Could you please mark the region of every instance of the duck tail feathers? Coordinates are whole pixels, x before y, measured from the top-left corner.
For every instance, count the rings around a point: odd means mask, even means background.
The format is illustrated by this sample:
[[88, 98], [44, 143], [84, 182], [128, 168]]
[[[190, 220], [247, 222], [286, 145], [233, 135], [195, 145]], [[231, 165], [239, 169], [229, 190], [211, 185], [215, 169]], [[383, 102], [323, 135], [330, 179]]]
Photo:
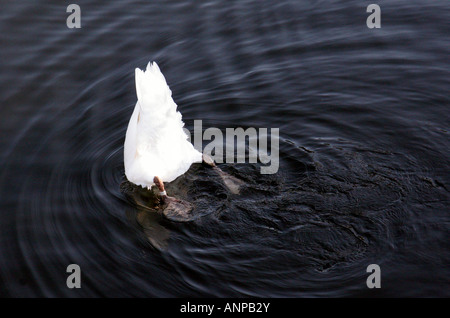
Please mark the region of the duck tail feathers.
[[138, 101], [144, 111], [150, 109], [173, 103], [173, 101], [171, 97], [172, 93], [165, 79], [165, 78], [156, 62], [149, 62], [145, 70], [144, 71], [138, 68], [135, 69], [135, 76], [136, 90]]

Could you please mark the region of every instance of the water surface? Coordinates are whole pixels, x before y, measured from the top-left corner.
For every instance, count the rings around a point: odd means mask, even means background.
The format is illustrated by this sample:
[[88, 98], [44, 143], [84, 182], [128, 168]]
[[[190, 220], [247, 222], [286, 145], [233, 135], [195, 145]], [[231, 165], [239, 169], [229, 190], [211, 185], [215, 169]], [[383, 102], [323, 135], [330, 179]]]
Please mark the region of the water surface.
[[[82, 11], [82, 29], [66, 28], [67, 4], [42, 1], [3, 1], [0, 13], [0, 216], [0, 295], [16, 297], [169, 296], [271, 297], [414, 296], [450, 296], [449, 220], [448, 216], [449, 184], [449, 10], [449, 1], [378, 1], [382, 11], [382, 29], [368, 29], [366, 7], [371, 2], [357, 1], [159, 1], [77, 1]], [[150, 59], [157, 61], [166, 77], [188, 129], [193, 130], [193, 120], [202, 118], [204, 127], [280, 128], [280, 168], [276, 175], [261, 175], [258, 164], [220, 164], [221, 169], [246, 182], [240, 195], [231, 194], [210, 169], [197, 164], [167, 188], [172, 194], [194, 203], [196, 219], [188, 223], [171, 223], [146, 207], [150, 194], [124, 182], [123, 143], [127, 125], [135, 103], [134, 67], [144, 67]], [[75, 262], [82, 270], [82, 289], [73, 290], [66, 288], [66, 267]], [[366, 288], [367, 265], [379, 264], [382, 271], [382, 289], [374, 291]]]

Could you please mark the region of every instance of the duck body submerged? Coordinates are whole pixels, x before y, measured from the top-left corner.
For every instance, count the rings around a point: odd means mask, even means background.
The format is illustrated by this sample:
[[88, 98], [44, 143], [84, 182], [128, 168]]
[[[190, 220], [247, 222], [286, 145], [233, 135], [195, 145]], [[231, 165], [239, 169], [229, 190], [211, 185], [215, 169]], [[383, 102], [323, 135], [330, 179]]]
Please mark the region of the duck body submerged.
[[193, 147], [183, 129], [184, 124], [181, 113], [177, 111], [177, 106], [172, 97], [172, 93], [168, 86], [164, 77], [157, 64], [153, 62], [148, 64], [145, 72], [136, 67], [135, 74], [137, 101], [126, 132], [124, 148], [124, 157], [125, 175], [130, 182], [148, 188], [154, 185], [154, 179], [156, 175], [166, 182], [171, 182], [188, 170], [193, 162], [202, 162], [202, 154]]

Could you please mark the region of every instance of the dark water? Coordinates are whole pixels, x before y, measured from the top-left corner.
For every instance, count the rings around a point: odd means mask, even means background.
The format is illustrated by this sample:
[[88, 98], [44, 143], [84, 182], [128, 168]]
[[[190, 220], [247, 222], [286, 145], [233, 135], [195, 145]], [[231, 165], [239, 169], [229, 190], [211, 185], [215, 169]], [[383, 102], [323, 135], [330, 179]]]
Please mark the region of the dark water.
[[[76, 1], [81, 7], [81, 29], [66, 28], [68, 2], [2, 1], [0, 11], [0, 213], [0, 296], [266, 296], [450, 296], [449, 205], [449, 21], [450, 5], [448, 1], [380, 1], [382, 29], [367, 29], [367, 1], [138, 1]], [[125, 131], [135, 103], [134, 67], [144, 67], [149, 60], [156, 60], [165, 75], [188, 128], [193, 129], [193, 119], [202, 119], [204, 128], [248, 127], [280, 128], [280, 169], [276, 175], [260, 175], [258, 164], [221, 164], [222, 169], [246, 182], [240, 195], [232, 195], [209, 169], [194, 164], [187, 174], [168, 186], [170, 192], [195, 204], [197, 218], [191, 223], [172, 223], [146, 208], [147, 192], [124, 185], [123, 146]], [[66, 288], [67, 266], [74, 262], [82, 267], [82, 289], [73, 290]], [[374, 263], [381, 266], [382, 289], [370, 290], [366, 287], [367, 265]]]

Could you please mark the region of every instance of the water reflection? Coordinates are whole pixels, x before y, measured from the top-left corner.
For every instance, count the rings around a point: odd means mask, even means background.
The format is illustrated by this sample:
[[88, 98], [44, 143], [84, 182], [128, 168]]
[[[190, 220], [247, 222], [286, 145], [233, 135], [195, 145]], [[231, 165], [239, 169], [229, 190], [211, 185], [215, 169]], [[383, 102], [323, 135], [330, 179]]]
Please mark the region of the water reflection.
[[133, 207], [126, 208], [126, 215], [131, 224], [135, 226], [148, 240], [152, 246], [159, 250], [166, 250], [168, 247], [168, 241], [170, 237], [170, 230], [165, 227], [161, 224], [164, 220], [161, 210], [160, 201], [155, 193], [134, 185], [127, 181], [126, 181], [121, 184], [121, 190], [125, 195], [127, 199], [131, 202]]

